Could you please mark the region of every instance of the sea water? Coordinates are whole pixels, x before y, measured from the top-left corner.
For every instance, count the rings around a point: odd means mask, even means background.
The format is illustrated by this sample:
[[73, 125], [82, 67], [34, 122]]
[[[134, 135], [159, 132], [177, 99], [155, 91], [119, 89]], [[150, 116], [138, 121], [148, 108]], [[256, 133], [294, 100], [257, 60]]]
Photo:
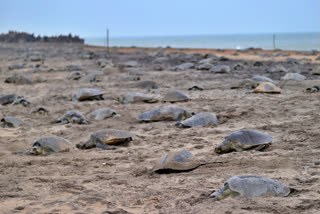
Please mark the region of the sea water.
[[[109, 40], [109, 44], [112, 48], [114, 46], [121, 47], [162, 47], [183, 48], [197, 48], [230, 49], [243, 49], [251, 47], [266, 49], [273, 49], [275, 44], [275, 48], [286, 50], [319, 50], [320, 42], [320, 32], [314, 33], [287, 33], [265, 34], [244, 34], [222, 35], [205, 35], [183, 36], [166, 36], [126, 37], [114, 37], [110, 34]], [[85, 39], [85, 43], [89, 45], [106, 46], [106, 37], [90, 37]], [[273, 41], [273, 37], [275, 34], [275, 43]]]

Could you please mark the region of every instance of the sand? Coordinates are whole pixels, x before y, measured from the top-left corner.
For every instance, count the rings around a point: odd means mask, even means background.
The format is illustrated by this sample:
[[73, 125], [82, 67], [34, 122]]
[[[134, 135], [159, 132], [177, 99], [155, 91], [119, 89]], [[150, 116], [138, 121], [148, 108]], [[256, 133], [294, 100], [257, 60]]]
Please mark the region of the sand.
[[[114, 68], [101, 69], [93, 59], [82, 59], [83, 54], [89, 50], [93, 51], [97, 54], [104, 55], [105, 48], [83, 46], [61, 45], [0, 44], [0, 94], [16, 93], [30, 101], [31, 105], [27, 107], [6, 105], [0, 107], [0, 116], [13, 116], [19, 118], [32, 125], [31, 129], [15, 128], [0, 128], [0, 213], [185, 213], [224, 213], [228, 214], [253, 213], [320, 213], [320, 93], [308, 94], [302, 91], [307, 87], [320, 84], [320, 76], [312, 75], [310, 69], [316, 69], [316, 56], [302, 56], [290, 51], [291, 57], [313, 59], [300, 65], [292, 65], [283, 62], [288, 57], [264, 58], [248, 53], [239, 53], [238, 57], [230, 54], [236, 50], [228, 50], [221, 52], [213, 50], [183, 49], [185, 53], [214, 53], [219, 56], [226, 56], [232, 60], [217, 63], [228, 65], [248, 62], [246, 69], [225, 74], [216, 74], [193, 69], [182, 71], [153, 71], [147, 54], [141, 54], [142, 49], [132, 48], [119, 49], [111, 55], [114, 65], [135, 58], [142, 67], [120, 69]], [[70, 140], [74, 145], [86, 141], [94, 131], [108, 128], [130, 131], [136, 135], [127, 147], [120, 147], [115, 150], [101, 150], [97, 149], [83, 150], [73, 150], [48, 156], [32, 156], [11, 154], [28, 150], [35, 139], [47, 136], [59, 136]], [[230, 198], [220, 201], [208, 197], [212, 191], [221, 188], [226, 180], [232, 176], [244, 174], [260, 175], [278, 180], [295, 190], [289, 197]], [[180, 129], [170, 121], [165, 122], [141, 123], [135, 119], [140, 113], [157, 107], [169, 105], [179, 106], [197, 112], [211, 112], [219, 115], [234, 114], [217, 126]], [[221, 155], [214, 153], [215, 146], [231, 133], [244, 128], [257, 130], [273, 136], [275, 140], [269, 148], [262, 152], [252, 150]], [[151, 174], [152, 168], [167, 152], [183, 148], [189, 150], [202, 162], [215, 162], [198, 168], [192, 171], [175, 174]], [[117, 102], [114, 98], [128, 92], [141, 92], [160, 97], [169, 89], [178, 89], [188, 94], [193, 99], [188, 102], [169, 104], [160, 102], [156, 103], [137, 103], [124, 105]], [[113, 108], [120, 116], [92, 122], [88, 125], [71, 124], [60, 126], [51, 123], [69, 110], [75, 109], [86, 115], [97, 108]], [[264, 75], [273, 79], [282, 90], [282, 94], [252, 94], [251, 90], [243, 89], [231, 90], [230, 85], [244, 78], [250, 78], [255, 75]], [[69, 72], [62, 69], [69, 64], [81, 65], [84, 72], [88, 70], [103, 70], [102, 81], [93, 83], [67, 79]], [[105, 91], [105, 101], [71, 102], [71, 95], [81, 88], [96, 88]], [[284, 73], [269, 73], [270, 68], [276, 64], [283, 64], [288, 68], [296, 68], [308, 79], [303, 81], [279, 81]], [[153, 80], [161, 87], [153, 94], [144, 89], [132, 87], [135, 83], [128, 73], [133, 70], [144, 70], [141, 80]], [[29, 84], [8, 84], [3, 81], [12, 73], [23, 73], [34, 77], [39, 76], [46, 78], [45, 82]], [[39, 52], [47, 56], [37, 71], [34, 67], [40, 63], [27, 61], [27, 68], [8, 71], [8, 65], [24, 62], [32, 52]], [[37, 116], [30, 114], [32, 109], [44, 105], [50, 111], [48, 116]], [[202, 91], [188, 91], [187, 88], [194, 83], [200, 84], [206, 89]], [[251, 66], [255, 60], [263, 61], [264, 65], [260, 67]], [[168, 52], [179, 51], [171, 48], [163, 51]], [[145, 49], [146, 52], [154, 52], [158, 49]], [[256, 51], [263, 53], [276, 53], [269, 51]], [[55, 72], [47, 72], [52, 67]]]

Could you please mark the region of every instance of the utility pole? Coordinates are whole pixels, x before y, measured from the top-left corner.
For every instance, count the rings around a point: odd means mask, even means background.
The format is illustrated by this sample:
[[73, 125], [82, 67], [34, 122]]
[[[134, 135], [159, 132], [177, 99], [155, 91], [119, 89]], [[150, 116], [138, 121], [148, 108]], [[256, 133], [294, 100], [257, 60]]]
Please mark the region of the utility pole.
[[273, 36], [273, 49], [277, 48], [276, 47], [275, 41], [276, 37], [274, 33]]
[[106, 32], [106, 44], [108, 55], [109, 53], [109, 30], [107, 27]]

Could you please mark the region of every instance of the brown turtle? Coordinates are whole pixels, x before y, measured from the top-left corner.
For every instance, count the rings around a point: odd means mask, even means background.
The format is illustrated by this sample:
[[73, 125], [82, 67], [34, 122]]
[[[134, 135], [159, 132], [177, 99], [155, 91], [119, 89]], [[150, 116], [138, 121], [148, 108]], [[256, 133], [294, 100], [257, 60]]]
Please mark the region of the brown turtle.
[[112, 109], [108, 108], [101, 108], [103, 109], [98, 109], [93, 111], [87, 115], [87, 118], [90, 120], [101, 120], [112, 117], [118, 114]]
[[32, 143], [32, 145], [31, 149], [28, 150], [23, 153], [23, 154], [34, 155], [48, 155], [53, 154], [59, 152], [64, 152], [69, 151], [72, 147], [72, 143], [66, 139], [59, 137], [53, 136], [55, 137], [48, 137], [40, 138], [36, 140]]
[[77, 102], [78, 101], [83, 101], [90, 100], [88, 101], [95, 100], [104, 100], [103, 96], [104, 94], [104, 92], [100, 90], [92, 88], [84, 88], [79, 90], [73, 95], [72, 100], [73, 101]]
[[253, 93], [281, 93], [281, 89], [273, 84], [274, 83], [268, 82], [262, 82], [260, 85], [253, 90]]
[[176, 124], [178, 127], [185, 128], [189, 128], [199, 126], [207, 126], [212, 125], [216, 126], [220, 123], [219, 122], [216, 115], [211, 113], [205, 112], [201, 112], [189, 118], [179, 122]]

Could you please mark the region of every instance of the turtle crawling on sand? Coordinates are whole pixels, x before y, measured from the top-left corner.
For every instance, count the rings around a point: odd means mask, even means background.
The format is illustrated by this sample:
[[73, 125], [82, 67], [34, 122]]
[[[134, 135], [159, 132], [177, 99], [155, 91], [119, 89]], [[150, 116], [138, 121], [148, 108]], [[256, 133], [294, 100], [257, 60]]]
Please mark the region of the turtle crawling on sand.
[[5, 105], [13, 103], [17, 98], [17, 95], [15, 94], [6, 94], [8, 95], [4, 95], [0, 97], [0, 105]]
[[72, 101], [76, 101], [74, 102], [80, 101], [84, 101], [89, 100], [87, 101], [98, 100], [104, 100], [103, 96], [104, 94], [104, 92], [100, 90], [92, 88], [85, 88], [78, 90], [72, 97]]
[[233, 89], [238, 89], [243, 88], [248, 89], [252, 89], [256, 88], [259, 84], [258, 82], [254, 81], [251, 79], [243, 79], [245, 80], [241, 80], [241, 81], [234, 84], [232, 84], [230, 88]]
[[25, 107], [31, 104], [30, 102], [23, 97], [22, 96], [18, 96], [13, 102], [12, 105], [20, 105], [20, 104], [24, 106]]
[[119, 96], [115, 99], [119, 102], [123, 104], [133, 103], [140, 102], [153, 103], [158, 102], [158, 100], [154, 98], [150, 95], [142, 93], [127, 93], [127, 94]]
[[118, 114], [112, 109], [108, 108], [101, 108], [103, 109], [98, 109], [93, 111], [87, 115], [88, 119], [91, 120], [101, 120], [112, 117]]
[[314, 87], [306, 88], [305, 91], [307, 93], [313, 93], [320, 92], [320, 86], [312, 86]]
[[183, 149], [179, 151], [171, 152], [167, 153], [153, 169], [152, 171], [155, 173], [164, 174], [164, 173], [183, 172], [190, 171], [200, 166], [200, 161], [195, 158], [190, 152], [184, 149]]
[[47, 108], [40, 106], [42, 107], [34, 108], [31, 113], [31, 114], [40, 115], [45, 115], [45, 116], [49, 114], [49, 110]]
[[260, 85], [253, 90], [253, 93], [271, 93], [275, 94], [277, 93], [281, 93], [281, 89], [273, 84], [274, 83], [268, 82], [262, 82]]
[[181, 91], [177, 90], [171, 90], [167, 92], [164, 96], [162, 100], [162, 101], [167, 102], [172, 102], [170, 103], [179, 102], [183, 102], [191, 100], [191, 98], [187, 95]]
[[49, 155], [54, 153], [61, 152], [69, 151], [72, 147], [72, 143], [66, 139], [65, 139], [61, 137], [57, 137], [53, 136], [55, 137], [48, 137], [40, 138], [34, 141], [30, 150], [25, 151], [24, 154], [33, 155]]
[[217, 191], [213, 192], [210, 196], [215, 198], [218, 200], [222, 200], [229, 197], [243, 196], [244, 197], [257, 197], [269, 195], [274, 196], [285, 197], [290, 194], [290, 188], [289, 188], [280, 182], [276, 180], [260, 176], [250, 175], [242, 175], [240, 176], [234, 176], [228, 179], [224, 185], [224, 187]]
[[264, 133], [252, 130], [244, 130], [246, 129], [238, 131], [232, 133], [221, 143], [215, 148], [215, 152], [221, 154], [235, 151], [237, 152], [245, 150], [255, 149], [258, 150], [262, 150], [266, 148], [271, 144], [274, 139], [272, 136], [265, 134]]
[[0, 127], [7, 128], [16, 128], [25, 124], [23, 121], [14, 117], [13, 117], [6, 116], [2, 118], [0, 122]]
[[82, 113], [76, 110], [70, 110], [57, 120], [56, 122], [58, 125], [62, 125], [70, 123], [77, 124], [86, 124], [90, 123], [88, 121]]
[[199, 113], [185, 120], [178, 122], [176, 125], [181, 128], [189, 128], [197, 126], [217, 125], [219, 124], [219, 122], [215, 114], [204, 112], [200, 113]]
[[91, 135], [88, 141], [82, 144], [77, 144], [76, 147], [80, 149], [84, 149], [99, 148], [105, 150], [112, 150], [117, 148], [109, 145], [119, 145], [128, 143], [132, 140], [133, 134], [129, 132], [120, 130], [112, 129], [102, 129], [104, 130], [99, 130], [91, 134]]
[[191, 111], [187, 111], [182, 108], [178, 107], [168, 106], [170, 107], [160, 107], [143, 113], [138, 116], [137, 120], [147, 122], [149, 122], [154, 121], [152, 122], [161, 121], [178, 121], [186, 119], [195, 115], [195, 113]]

